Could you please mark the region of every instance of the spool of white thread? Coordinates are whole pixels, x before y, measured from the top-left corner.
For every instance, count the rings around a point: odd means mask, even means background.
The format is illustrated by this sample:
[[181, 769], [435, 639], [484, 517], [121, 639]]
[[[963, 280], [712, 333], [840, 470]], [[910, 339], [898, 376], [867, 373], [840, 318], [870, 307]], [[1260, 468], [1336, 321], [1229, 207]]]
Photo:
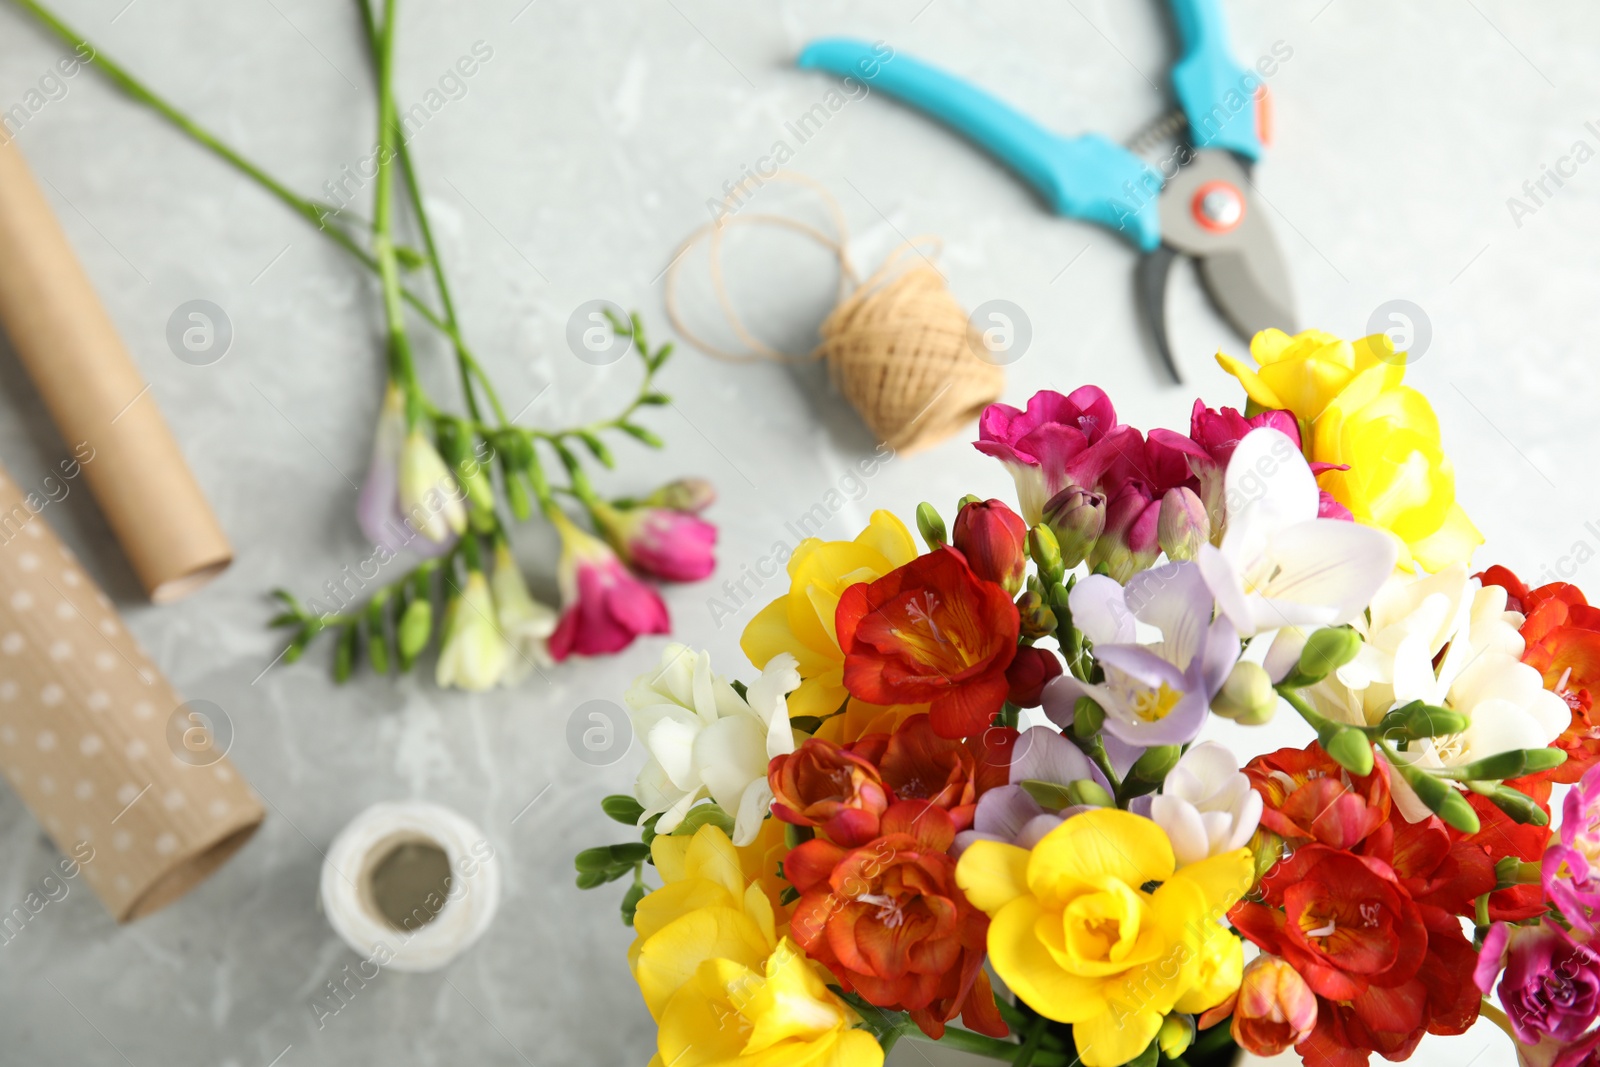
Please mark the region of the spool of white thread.
[[[328, 850], [321, 874], [320, 899], [331, 926], [352, 949], [381, 967], [410, 972], [433, 971], [450, 963], [483, 935], [499, 907], [500, 870], [493, 846], [475, 825], [452, 810], [424, 801], [378, 803], [365, 810], [340, 832]], [[395, 900], [379, 901], [378, 878], [401, 856], [425, 855], [430, 850], [442, 852], [448, 864], [448, 877], [434, 890], [419, 894], [414, 906], [404, 901], [397, 916]]]

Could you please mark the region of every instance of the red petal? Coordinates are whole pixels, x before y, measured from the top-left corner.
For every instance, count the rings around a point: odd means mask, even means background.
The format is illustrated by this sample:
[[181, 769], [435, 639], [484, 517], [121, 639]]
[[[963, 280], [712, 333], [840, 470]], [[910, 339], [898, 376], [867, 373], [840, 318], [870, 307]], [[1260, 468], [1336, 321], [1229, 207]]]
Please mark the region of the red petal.
[[939, 735], [950, 738], [963, 738], [983, 733], [1004, 705], [1008, 688], [1002, 668], [933, 699], [929, 709], [929, 718], [934, 729]]

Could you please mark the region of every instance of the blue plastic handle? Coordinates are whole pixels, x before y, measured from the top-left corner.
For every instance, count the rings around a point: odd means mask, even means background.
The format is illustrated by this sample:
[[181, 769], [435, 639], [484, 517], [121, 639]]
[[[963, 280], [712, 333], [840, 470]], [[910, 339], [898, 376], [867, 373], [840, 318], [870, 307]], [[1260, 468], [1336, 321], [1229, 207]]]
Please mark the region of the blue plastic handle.
[[1189, 123], [1192, 143], [1198, 148], [1217, 148], [1229, 150], [1248, 160], [1257, 161], [1264, 151], [1258, 133], [1255, 94], [1263, 83], [1257, 72], [1241, 67], [1231, 54], [1221, 0], [1170, 0], [1184, 53], [1171, 72], [1176, 95]]
[[1157, 172], [1132, 152], [1095, 133], [1067, 139], [1048, 130], [1010, 106], [953, 75], [886, 47], [857, 40], [837, 38], [811, 42], [798, 57], [797, 66], [857, 79], [896, 98], [953, 128], [979, 145], [1035, 187], [1056, 213], [1091, 221], [1127, 235], [1141, 250], [1150, 251], [1160, 244], [1157, 201], [1163, 182]]

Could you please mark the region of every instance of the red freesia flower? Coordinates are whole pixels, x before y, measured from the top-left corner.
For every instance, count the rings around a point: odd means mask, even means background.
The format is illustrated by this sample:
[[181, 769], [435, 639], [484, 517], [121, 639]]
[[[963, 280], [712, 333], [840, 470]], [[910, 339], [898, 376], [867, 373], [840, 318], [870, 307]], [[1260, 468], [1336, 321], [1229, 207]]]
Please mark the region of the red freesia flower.
[[1568, 754], [1566, 763], [1539, 776], [1564, 785], [1577, 782], [1588, 768], [1600, 762], [1600, 717], [1595, 714], [1592, 694], [1600, 691], [1600, 608], [1588, 605], [1582, 591], [1568, 583], [1552, 583], [1530, 590], [1506, 567], [1494, 566], [1476, 576], [1486, 585], [1497, 585], [1507, 590], [1509, 610], [1522, 612], [1526, 617], [1520, 632], [1526, 645], [1522, 661], [1540, 671], [1547, 689], [1564, 698], [1571, 710], [1571, 723], [1554, 744]]
[[1437, 816], [1409, 824], [1391, 807], [1384, 765], [1365, 778], [1351, 779], [1315, 745], [1305, 751], [1283, 750], [1252, 761], [1245, 771], [1265, 802], [1262, 826], [1300, 846], [1262, 880], [1259, 900], [1239, 905], [1229, 916], [1241, 933], [1263, 950], [1285, 958], [1319, 997], [1316, 1028], [1296, 1049], [1317, 1067], [1363, 1067], [1374, 1050], [1391, 1059], [1405, 1059], [1424, 1035], [1462, 1033], [1476, 1020], [1481, 1000], [1471, 980], [1477, 953], [1461, 932], [1460, 917], [1474, 914], [1476, 900], [1497, 884], [1490, 844], [1453, 834]]
[[877, 766], [897, 801], [924, 800], [948, 811], [957, 831], [971, 828], [978, 798], [989, 789], [1008, 784], [1011, 749], [1018, 732], [1008, 728], [990, 728], [962, 742], [938, 736], [926, 714], [908, 719], [885, 743]]
[[768, 781], [774, 796], [772, 810], [775, 817], [789, 824], [814, 827], [834, 842], [848, 847], [862, 844], [878, 837], [880, 817], [890, 804], [889, 792], [874, 763], [844, 747], [824, 739], [810, 738], [792, 753], [775, 757], [769, 762]]
[[[1537, 864], [1542, 858], [1550, 838], [1549, 827], [1517, 823], [1486, 798], [1474, 793], [1467, 793], [1466, 798], [1479, 818], [1480, 828], [1476, 834], [1464, 835], [1452, 829], [1452, 838], [1481, 847], [1492, 865], [1508, 857]], [[1491, 893], [1488, 904], [1489, 917], [1494, 921], [1518, 922], [1544, 914], [1546, 906], [1541, 885], [1535, 883], [1514, 885]], [[1549, 814], [1550, 782], [1524, 778], [1509, 783], [1537, 802]]]
[[1315, 743], [1303, 750], [1287, 748], [1255, 758], [1243, 769], [1255, 790], [1262, 795], [1264, 806], [1261, 825], [1293, 845], [1313, 841], [1339, 849], [1352, 848], [1389, 819], [1391, 808], [1387, 766], [1377, 761], [1373, 773], [1363, 778], [1352, 778]]
[[784, 875], [801, 894], [791, 920], [791, 933], [810, 958], [826, 965], [846, 989], [881, 1007], [908, 1011], [923, 1031], [936, 1040], [944, 1034], [945, 1024], [959, 1014], [968, 1028], [997, 1037], [1007, 1034], [982, 967], [986, 952], [987, 916], [970, 904], [955, 883], [955, 861], [947, 854], [957, 831], [946, 811], [923, 800], [895, 803], [882, 818], [882, 837], [852, 850], [816, 838], [790, 851], [784, 861]]
[[1005, 673], [1016, 653], [1020, 622], [1017, 610], [1003, 587], [977, 578], [956, 549], [940, 548], [916, 559], [873, 582], [853, 585], [840, 598], [835, 617], [838, 642], [845, 654], [844, 683], [851, 695], [870, 704], [887, 705], [929, 703], [930, 724], [941, 737], [959, 738], [981, 733], [1003, 706], [1009, 688]]

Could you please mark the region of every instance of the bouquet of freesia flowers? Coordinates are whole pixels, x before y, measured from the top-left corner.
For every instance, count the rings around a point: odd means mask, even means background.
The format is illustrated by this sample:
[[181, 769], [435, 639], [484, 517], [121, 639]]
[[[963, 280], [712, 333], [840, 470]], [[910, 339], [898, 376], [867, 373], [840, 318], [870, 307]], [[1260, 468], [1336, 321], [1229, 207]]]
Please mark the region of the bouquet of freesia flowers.
[[[916, 516], [926, 552], [897, 518], [880, 511], [852, 542], [805, 541], [787, 562], [791, 588], [750, 622], [741, 645], [761, 674], [747, 685], [714, 674], [708, 656], [674, 645], [626, 696], [648, 759], [633, 796], [606, 797], [606, 813], [643, 829], [643, 841], [588, 849], [575, 860], [583, 888], [631, 877], [622, 912], [637, 934], [627, 959], [660, 1032], [656, 1065], [877, 1065], [901, 1037], [929, 1039], [1027, 1067], [1229, 1063], [1240, 1047], [1265, 1055], [1294, 1048], [1314, 1067], [1406, 1059], [1426, 1034], [1460, 1034], [1485, 1014], [1507, 1031], [1527, 1065], [1600, 1065], [1600, 773], [1590, 691], [1600, 679], [1600, 615], [1568, 584], [1529, 590], [1502, 567], [1472, 575], [1468, 560], [1481, 539], [1457, 503], [1433, 412], [1386, 339], [1266, 332], [1253, 341], [1254, 366], [1223, 358], [1249, 395], [1243, 412], [1196, 403], [1187, 433], [1126, 427], [1099, 388], [1035, 395], [1024, 411], [996, 404], [983, 415], [978, 449], [1008, 465], [1020, 505], [966, 497], [949, 528], [929, 504]], [[1249, 726], [1283, 713], [1305, 720], [1306, 746], [1255, 755], [1201, 738], [1212, 715]], [[1572, 783], [1557, 836], [1549, 831], [1553, 785]]]

